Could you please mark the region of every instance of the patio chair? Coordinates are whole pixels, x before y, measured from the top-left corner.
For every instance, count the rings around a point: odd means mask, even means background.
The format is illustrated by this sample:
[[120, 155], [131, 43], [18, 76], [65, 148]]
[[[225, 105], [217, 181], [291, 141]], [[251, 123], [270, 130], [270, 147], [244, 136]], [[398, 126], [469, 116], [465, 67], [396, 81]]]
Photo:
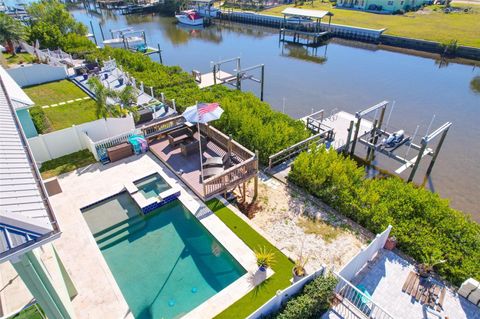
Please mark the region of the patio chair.
[[170, 146], [176, 146], [181, 143], [193, 137], [193, 131], [188, 128], [185, 127], [171, 132], [167, 135], [169, 142]]
[[208, 158], [203, 162], [203, 166], [204, 168], [213, 167], [223, 167], [228, 165], [230, 161], [230, 157], [228, 153], [227, 153], [222, 157], [212, 157]]
[[204, 180], [214, 176], [219, 175], [225, 171], [223, 167], [209, 167], [211, 168], [204, 169], [203, 172], [203, 176]]

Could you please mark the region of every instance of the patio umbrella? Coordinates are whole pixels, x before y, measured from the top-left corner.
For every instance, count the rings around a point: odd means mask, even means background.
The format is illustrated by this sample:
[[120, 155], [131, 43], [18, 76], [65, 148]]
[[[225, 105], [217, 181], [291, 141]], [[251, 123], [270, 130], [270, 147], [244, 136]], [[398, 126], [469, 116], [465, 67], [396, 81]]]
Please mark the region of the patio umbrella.
[[197, 124], [199, 136], [200, 165], [201, 169], [201, 180], [203, 183], [203, 169], [202, 154], [201, 139], [200, 128], [199, 124], [201, 123], [203, 124], [219, 119], [224, 111], [219, 105], [219, 103], [198, 103], [197, 101], [196, 105], [191, 106], [186, 109], [182, 115], [185, 119], [187, 121], [193, 124]]

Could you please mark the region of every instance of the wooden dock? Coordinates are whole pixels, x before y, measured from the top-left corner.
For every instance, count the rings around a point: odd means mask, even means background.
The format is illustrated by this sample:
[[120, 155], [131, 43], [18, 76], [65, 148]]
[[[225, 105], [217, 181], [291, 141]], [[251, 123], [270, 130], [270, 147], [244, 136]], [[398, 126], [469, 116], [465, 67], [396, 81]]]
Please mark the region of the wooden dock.
[[237, 76], [221, 70], [220, 70], [216, 72], [214, 76], [214, 72], [206, 73], [199, 76], [198, 75], [195, 77], [197, 84], [199, 87], [201, 89], [213, 86], [219, 84], [231, 83], [237, 80]]
[[[340, 150], [346, 145], [348, 136], [348, 130], [351, 121], [357, 122], [356, 121], [355, 115], [344, 111], [340, 111], [324, 119], [322, 123], [327, 126], [332, 128], [334, 132], [334, 139], [331, 145], [335, 150]], [[365, 133], [371, 130], [373, 126], [372, 122], [364, 119], [361, 123], [359, 136], [361, 136]], [[306, 123], [309, 116], [307, 116], [300, 119]], [[353, 139], [353, 137], [350, 138]]]

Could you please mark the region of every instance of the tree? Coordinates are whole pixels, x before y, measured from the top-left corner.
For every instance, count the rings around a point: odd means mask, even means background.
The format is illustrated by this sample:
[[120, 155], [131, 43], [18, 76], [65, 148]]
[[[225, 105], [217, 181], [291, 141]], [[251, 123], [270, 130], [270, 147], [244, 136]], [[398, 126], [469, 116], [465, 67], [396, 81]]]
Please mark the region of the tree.
[[[87, 82], [96, 97], [96, 112], [97, 118], [120, 117], [132, 113], [134, 116], [138, 113], [135, 105], [136, 99], [134, 89], [130, 86], [126, 86], [122, 91], [116, 91], [104, 86], [98, 77], [91, 77]], [[108, 103], [109, 98], [117, 103]]]
[[0, 42], [6, 44], [7, 51], [13, 55], [17, 54], [16, 53], [14, 47], [15, 43], [21, 40], [25, 37], [25, 28], [20, 21], [16, 20], [9, 16], [3, 13], [0, 13]]

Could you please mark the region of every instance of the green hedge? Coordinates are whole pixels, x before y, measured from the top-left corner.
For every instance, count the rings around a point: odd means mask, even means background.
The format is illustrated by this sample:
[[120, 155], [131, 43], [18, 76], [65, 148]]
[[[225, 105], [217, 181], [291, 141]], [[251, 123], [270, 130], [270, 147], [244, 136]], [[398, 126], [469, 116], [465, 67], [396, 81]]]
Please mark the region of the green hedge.
[[295, 161], [289, 174], [289, 179], [320, 199], [375, 233], [383, 231], [390, 223], [393, 227], [392, 234], [396, 236], [400, 249], [420, 262], [428, 262], [434, 259], [444, 259], [448, 262], [436, 266], [436, 271], [446, 279], [458, 285], [470, 276], [480, 280], [480, 225], [471, 220], [461, 212], [450, 208], [447, 200], [441, 198], [436, 194], [395, 177], [376, 179], [365, 179], [363, 168], [358, 167], [355, 161], [333, 151], [327, 151], [323, 146], [300, 154]]
[[29, 109], [29, 111], [30, 115], [36, 129], [39, 134], [44, 134], [49, 132], [52, 131], [51, 124], [42, 108], [40, 106], [36, 106]]
[[143, 81], [145, 86], [152, 86], [156, 94], [165, 93], [167, 97], [175, 99], [179, 111], [183, 111], [186, 107], [192, 105], [197, 101], [211, 102], [215, 101], [219, 102], [225, 111], [220, 120], [214, 122], [211, 124], [230, 136], [251, 150], [258, 150], [261, 162], [267, 163], [269, 155], [273, 154], [308, 137], [310, 134], [299, 120], [295, 120], [287, 115], [273, 110], [268, 103], [260, 101], [254, 94], [229, 89], [223, 86], [218, 86], [205, 90], [200, 90], [190, 74], [177, 67], [164, 66], [152, 61], [148, 56], [119, 49], [106, 48], [89, 55], [88, 60], [106, 60], [110, 57], [115, 58], [118, 64], [121, 66], [139, 81]]
[[337, 279], [330, 275], [328, 277], [320, 276], [316, 278], [309, 283], [305, 285], [301, 293], [287, 302], [285, 306], [278, 314], [271, 316], [271, 318], [282, 319], [301, 319], [320, 318], [323, 313], [329, 309], [333, 294], [334, 289], [337, 283]]

